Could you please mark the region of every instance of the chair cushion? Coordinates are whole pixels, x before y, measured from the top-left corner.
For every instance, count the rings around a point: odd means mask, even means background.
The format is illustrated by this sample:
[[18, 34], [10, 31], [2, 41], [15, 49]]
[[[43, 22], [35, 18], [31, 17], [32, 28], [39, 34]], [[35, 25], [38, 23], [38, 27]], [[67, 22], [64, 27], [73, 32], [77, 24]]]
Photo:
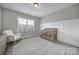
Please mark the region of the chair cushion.
[[13, 36], [14, 35], [12, 31], [13, 30], [5, 30], [1, 33], [4, 35], [9, 36]]

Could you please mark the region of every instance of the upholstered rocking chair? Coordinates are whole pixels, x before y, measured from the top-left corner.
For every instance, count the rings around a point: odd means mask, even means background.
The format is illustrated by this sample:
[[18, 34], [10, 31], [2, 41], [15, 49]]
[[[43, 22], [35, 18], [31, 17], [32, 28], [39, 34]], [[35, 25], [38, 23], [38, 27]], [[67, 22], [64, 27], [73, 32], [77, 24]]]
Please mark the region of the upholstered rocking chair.
[[2, 34], [6, 37], [6, 41], [9, 42], [14, 42], [21, 39], [21, 33], [16, 33], [14, 34], [12, 30], [3, 30]]

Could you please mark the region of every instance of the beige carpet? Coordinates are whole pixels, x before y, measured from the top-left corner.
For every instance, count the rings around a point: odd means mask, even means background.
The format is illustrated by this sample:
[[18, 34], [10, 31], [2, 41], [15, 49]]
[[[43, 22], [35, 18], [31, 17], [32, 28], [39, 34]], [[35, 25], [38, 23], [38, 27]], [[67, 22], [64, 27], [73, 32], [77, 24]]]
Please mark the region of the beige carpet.
[[63, 45], [59, 44], [50, 42], [46, 40], [42, 39], [39, 37], [30, 37], [32, 38], [24, 39], [20, 41], [15, 45], [14, 45], [12, 49], [12, 47], [8, 49], [6, 54], [13, 55], [75, 55], [79, 54], [79, 49], [71, 46], [65, 45], [61, 44]]

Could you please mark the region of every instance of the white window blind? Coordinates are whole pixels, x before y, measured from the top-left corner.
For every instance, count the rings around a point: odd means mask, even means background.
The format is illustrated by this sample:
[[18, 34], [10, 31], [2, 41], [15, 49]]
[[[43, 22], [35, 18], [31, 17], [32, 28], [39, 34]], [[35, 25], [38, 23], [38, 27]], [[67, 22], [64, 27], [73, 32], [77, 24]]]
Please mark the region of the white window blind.
[[25, 24], [26, 26], [26, 19], [22, 18], [18, 18], [18, 24]]

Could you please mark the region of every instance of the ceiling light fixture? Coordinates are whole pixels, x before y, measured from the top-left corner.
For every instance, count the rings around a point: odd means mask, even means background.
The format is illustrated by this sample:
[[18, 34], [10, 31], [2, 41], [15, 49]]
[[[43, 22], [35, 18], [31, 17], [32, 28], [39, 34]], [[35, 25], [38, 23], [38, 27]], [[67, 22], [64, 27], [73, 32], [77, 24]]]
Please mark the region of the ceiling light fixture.
[[38, 8], [39, 6], [39, 4], [37, 3], [33, 3], [33, 7]]

